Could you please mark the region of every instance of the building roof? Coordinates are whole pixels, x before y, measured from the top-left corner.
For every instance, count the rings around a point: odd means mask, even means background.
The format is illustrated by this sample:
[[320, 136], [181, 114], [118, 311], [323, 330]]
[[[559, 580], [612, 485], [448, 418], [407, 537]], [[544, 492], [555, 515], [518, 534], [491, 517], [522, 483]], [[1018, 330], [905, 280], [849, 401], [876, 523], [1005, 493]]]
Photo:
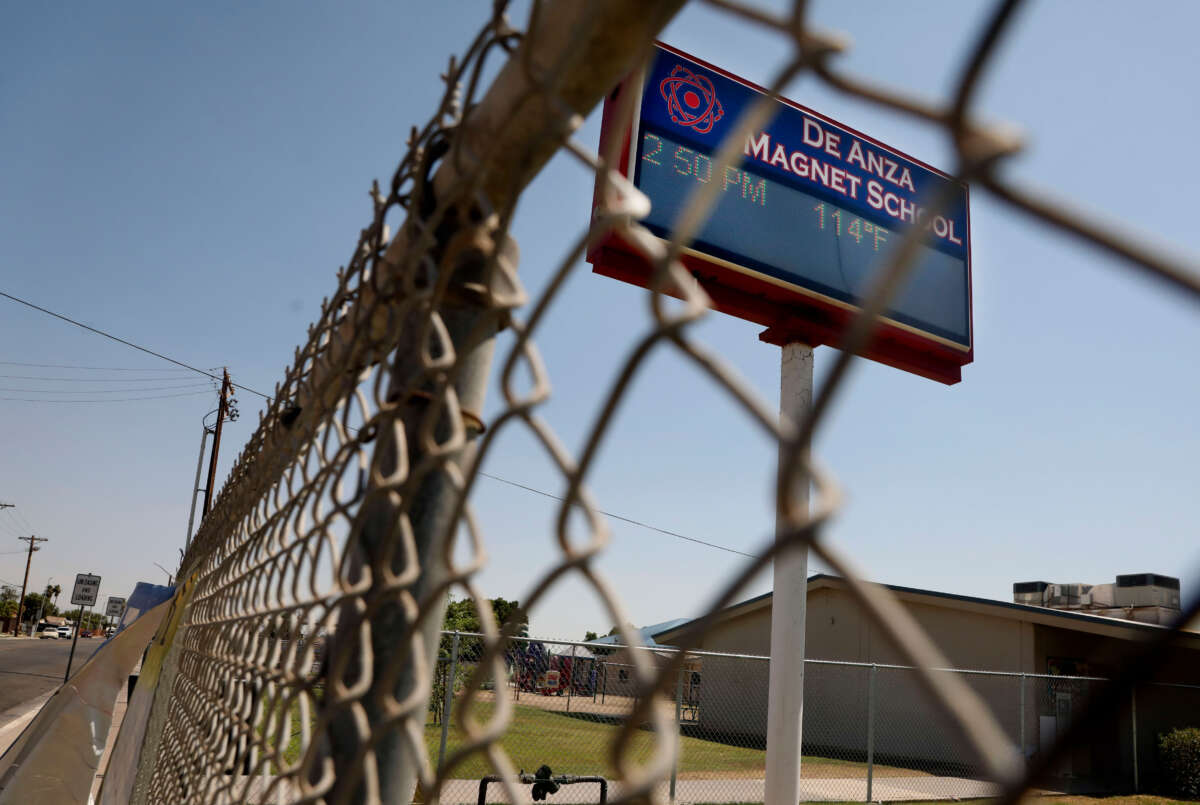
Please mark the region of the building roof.
[[[678, 618], [641, 628], [637, 630], [646, 646], [653, 647], [660, 645], [654, 640], [654, 635], [672, 631], [682, 625], [691, 621], [687, 618]], [[599, 638], [588, 643], [616, 645], [621, 644], [622, 639], [619, 633]]]
[[[1129, 640], [1162, 632], [1170, 627], [1073, 611], [1057, 610], [1043, 607], [895, 585], [882, 585], [897, 595], [900, 600], [975, 611], [994, 616], [1027, 621], [1053, 627], [1095, 633]], [[727, 607], [719, 616], [720, 621], [770, 606], [773, 594], [769, 592]], [[808, 578], [809, 593], [819, 589], [844, 588], [845, 579], [827, 574], [816, 574]], [[687, 620], [682, 623], [664, 628], [654, 633], [654, 637], [667, 644], [695, 620]], [[1200, 633], [1186, 627], [1180, 634], [1180, 638], [1188, 642], [1200, 644]]]

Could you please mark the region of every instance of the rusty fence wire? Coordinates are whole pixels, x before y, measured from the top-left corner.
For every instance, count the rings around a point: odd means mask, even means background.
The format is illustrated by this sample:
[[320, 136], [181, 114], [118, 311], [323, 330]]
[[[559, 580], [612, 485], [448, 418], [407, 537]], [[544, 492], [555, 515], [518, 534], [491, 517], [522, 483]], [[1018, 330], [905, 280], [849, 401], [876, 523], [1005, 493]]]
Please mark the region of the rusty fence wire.
[[[612, 87], [635, 67], [683, 1], [535, 2], [523, 28], [515, 27], [498, 1], [462, 54], [446, 64], [443, 98], [427, 123], [411, 132], [407, 151], [389, 182], [372, 189], [373, 211], [333, 289], [183, 560], [179, 573], [181, 618], [161, 671], [136, 774], [134, 803], [439, 801], [448, 783], [485, 770], [501, 778], [496, 794], [514, 803], [530, 797], [506, 738], [519, 728], [528, 702], [546, 699], [546, 679], [511, 678], [511, 657], [519, 645], [496, 621], [476, 577], [486, 561], [487, 527], [470, 506], [478, 468], [499, 434], [515, 427], [533, 436], [560, 472], [566, 489], [552, 541], [559, 557], [523, 600], [526, 611], [567, 576], [585, 584], [601, 599], [613, 623], [630, 622], [594, 561], [610, 540], [607, 525], [585, 485], [618, 407], [654, 349], [670, 350], [699, 369], [782, 447], [776, 498], [782, 526], [720, 591], [710, 612], [694, 622], [667, 656], [628, 650], [610, 683], [627, 686], [621, 717], [606, 725], [603, 754], [616, 801], [668, 798], [678, 767], [677, 725], [687, 714], [677, 687], [712, 689], [692, 654], [720, 609], [735, 601], [749, 581], [782, 553], [807, 548], [848, 581], [848, 589], [877, 627], [887, 632], [907, 668], [901, 677], [879, 671], [878, 695], [897, 685], [918, 693], [954, 737], [963, 768], [998, 787], [1000, 802], [1013, 802], [1037, 780], [1069, 760], [1071, 746], [1120, 710], [1161, 659], [1173, 633], [1136, 645], [1120, 664], [1122, 676], [1080, 692], [1067, 728], [1023, 763], [1011, 732], [965, 674], [947, 674], [941, 653], [889, 591], [863, 582], [851, 558], [823, 537], [823, 526], [839, 505], [840, 490], [804, 449], [828, 417], [860, 348], [906, 275], [918, 237], [914, 233], [882, 269], [803, 422], [784, 421], [688, 330], [709, 311], [708, 298], [677, 259], [714, 204], [712, 184], [693, 195], [670, 241], [659, 240], [638, 224], [648, 201], [571, 133]], [[1147, 244], [1119, 238], [1061, 201], [1006, 181], [998, 170], [1019, 145], [975, 118], [971, 101], [1020, 3], [1004, 1], [986, 18], [951, 96], [935, 105], [838, 69], [840, 39], [809, 27], [803, 2], [785, 16], [723, 0], [711, 4], [744, 21], [776, 31], [784, 66], [768, 85], [775, 92], [806, 71], [833, 88], [945, 130], [957, 147], [956, 176], [1059, 232], [1117, 254], [1130, 270], [1167, 283], [1180, 294], [1200, 299], [1198, 274]], [[652, 288], [672, 288], [681, 303], [651, 294], [644, 334], [635, 341], [578, 456], [571, 456], [538, 413], [550, 386], [533, 337], [590, 243], [615, 230], [655, 267]], [[522, 190], [552, 155], [563, 150], [597, 177], [602, 205], [535, 300], [521, 286], [509, 224]], [[449, 591], [473, 599], [483, 622], [466, 675], [449, 677], [439, 631]], [[453, 742], [429, 744], [430, 700], [452, 689]], [[714, 158], [718, 169], [738, 158], [743, 137], [769, 112], [767, 102], [751, 108]], [[812, 679], [862, 687], [866, 670], [813, 668]], [[486, 426], [479, 414], [489, 377], [497, 382], [504, 408]], [[495, 335], [505, 328], [515, 335], [513, 348], [495, 356]], [[792, 494], [810, 479], [815, 492], [811, 511]], [[881, 712], [876, 727], [881, 748], [894, 728]], [[1197, 598], [1182, 612], [1181, 624], [1197, 614]], [[633, 646], [638, 636], [623, 626], [620, 639]], [[590, 676], [577, 702], [596, 694]]]

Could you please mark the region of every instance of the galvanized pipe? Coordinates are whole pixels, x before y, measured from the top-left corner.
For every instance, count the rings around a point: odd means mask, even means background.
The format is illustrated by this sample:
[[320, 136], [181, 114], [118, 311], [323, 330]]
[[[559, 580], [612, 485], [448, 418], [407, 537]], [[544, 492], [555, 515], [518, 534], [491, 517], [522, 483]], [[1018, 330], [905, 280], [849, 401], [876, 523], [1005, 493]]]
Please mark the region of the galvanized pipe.
[[867, 782], [866, 801], [871, 802], [873, 798], [873, 774], [875, 731], [876, 687], [876, 681], [878, 666], [872, 665], [869, 678], [868, 691], [867, 747]]
[[440, 769], [444, 760], [448, 738], [449, 724], [453, 698], [453, 692], [459, 648], [460, 636], [459, 632], [453, 632], [451, 654], [444, 690], [441, 731], [437, 766]]

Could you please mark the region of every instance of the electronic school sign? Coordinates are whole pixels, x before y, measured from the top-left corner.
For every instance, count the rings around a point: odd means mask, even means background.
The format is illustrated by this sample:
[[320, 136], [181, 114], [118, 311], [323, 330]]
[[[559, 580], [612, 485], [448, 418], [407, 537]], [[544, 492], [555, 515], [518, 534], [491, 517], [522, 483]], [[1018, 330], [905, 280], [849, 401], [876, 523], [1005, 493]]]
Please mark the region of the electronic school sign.
[[[872, 278], [914, 226], [922, 239], [906, 285], [883, 316], [866, 357], [949, 384], [961, 380], [961, 367], [973, 360], [968, 194], [966, 186], [940, 171], [790, 101], [780, 100], [773, 120], [746, 138], [739, 164], [718, 171], [713, 157], [744, 111], [766, 91], [674, 49], [660, 44], [647, 70], [623, 83], [605, 102], [602, 145], [620, 137], [621, 170], [650, 200], [653, 208], [642, 224], [665, 240], [692, 192], [701, 184], [717, 183], [720, 192], [713, 213], [682, 258], [721, 311], [767, 326], [761, 338], [776, 345], [793, 341], [838, 346], [868, 292]], [[587, 254], [595, 272], [646, 287], [651, 267], [627, 244], [612, 234]], [[616, 131], [621, 103], [635, 104], [630, 127]], [[935, 215], [925, 208], [935, 196], [948, 192], [953, 200]]]

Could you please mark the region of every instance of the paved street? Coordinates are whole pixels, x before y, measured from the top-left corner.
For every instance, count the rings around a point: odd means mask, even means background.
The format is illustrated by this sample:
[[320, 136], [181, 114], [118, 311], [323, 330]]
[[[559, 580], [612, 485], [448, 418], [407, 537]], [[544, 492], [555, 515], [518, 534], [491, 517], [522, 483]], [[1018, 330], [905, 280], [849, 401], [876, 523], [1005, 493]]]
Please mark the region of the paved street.
[[[19, 638], [1, 638], [0, 643], [0, 714], [29, 702], [38, 697], [55, 689], [62, 683], [71, 643], [70, 639], [50, 640]], [[78, 642], [72, 667], [74, 672], [103, 644], [104, 640], [81, 638]]]

